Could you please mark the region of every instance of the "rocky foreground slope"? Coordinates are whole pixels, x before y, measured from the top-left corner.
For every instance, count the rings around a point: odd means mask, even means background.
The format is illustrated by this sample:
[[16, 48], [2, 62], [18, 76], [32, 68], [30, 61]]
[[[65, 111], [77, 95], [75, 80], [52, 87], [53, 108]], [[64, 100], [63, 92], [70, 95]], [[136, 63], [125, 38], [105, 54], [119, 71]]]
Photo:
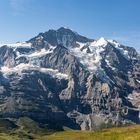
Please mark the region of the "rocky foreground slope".
[[129, 123], [140, 123], [139, 113], [140, 111], [140, 54], [133, 48], [122, 45], [113, 40], [107, 40], [101, 37], [99, 40], [89, 39], [80, 35], [72, 30], [64, 28], [61, 28], [57, 30], [50, 30], [44, 33], [41, 33], [27, 42], [21, 43], [2, 45], [0, 48], [0, 117], [8, 119], [12, 121], [16, 124], [18, 119], [22, 117], [28, 117], [41, 124], [53, 129], [63, 129], [67, 128], [87, 130], [91, 130], [104, 124], [113, 125], [121, 125]]

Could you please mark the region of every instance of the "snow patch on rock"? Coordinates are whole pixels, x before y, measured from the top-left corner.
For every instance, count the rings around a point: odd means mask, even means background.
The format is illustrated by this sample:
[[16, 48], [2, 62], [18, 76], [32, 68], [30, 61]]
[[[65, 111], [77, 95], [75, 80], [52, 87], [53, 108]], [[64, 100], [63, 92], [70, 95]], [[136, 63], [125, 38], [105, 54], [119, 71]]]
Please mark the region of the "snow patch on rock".
[[70, 48], [70, 51], [72, 55], [76, 56], [79, 60], [81, 64], [83, 64], [84, 67], [91, 72], [96, 71], [99, 66], [100, 68], [101, 62], [101, 58], [102, 60], [101, 54], [104, 50], [104, 48], [107, 44], [105, 40], [101, 39], [99, 41], [95, 41], [90, 43], [84, 43], [76, 42], [78, 43], [80, 47]]
[[20, 75], [24, 74], [24, 70], [29, 70], [33, 71], [31, 70], [39, 71], [43, 73], [49, 74], [54, 77], [60, 78], [64, 78], [67, 79], [68, 77], [68, 75], [63, 73], [60, 73], [58, 70], [54, 69], [56, 70], [48, 68], [43, 68], [38, 66], [27, 64], [22, 63], [14, 67], [10, 68], [5, 66], [1, 67], [1, 70], [0, 70], [6, 78], [7, 76], [12, 74], [15, 73], [19, 74]]
[[109, 43], [110, 41], [111, 45], [112, 43], [114, 47], [120, 51], [123, 56], [127, 59], [130, 59], [130, 57], [128, 53], [128, 51], [121, 47], [120, 43], [117, 42], [113, 40], [108, 40]]
[[31, 43], [23, 42], [18, 42], [14, 44], [0, 44], [0, 47], [5, 46], [7, 46], [13, 48], [26, 48], [27, 47], [28, 48], [32, 46], [32, 44]]

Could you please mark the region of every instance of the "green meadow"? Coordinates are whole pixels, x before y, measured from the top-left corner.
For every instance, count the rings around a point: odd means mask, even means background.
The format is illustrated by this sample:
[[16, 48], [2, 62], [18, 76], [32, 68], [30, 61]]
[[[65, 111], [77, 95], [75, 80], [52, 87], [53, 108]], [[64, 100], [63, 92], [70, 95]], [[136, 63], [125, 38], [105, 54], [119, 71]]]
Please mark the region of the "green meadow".
[[[31, 128], [34, 130], [24, 129], [19, 129], [5, 132], [1, 132], [0, 135], [0, 140], [140, 140], [140, 127], [139, 125], [135, 125], [133, 126], [124, 127], [116, 128], [112, 128], [99, 130], [93, 131], [72, 131], [74, 130], [68, 131], [56, 132], [52, 132], [45, 134], [45, 131], [43, 130], [41, 130], [37, 131], [36, 129], [38, 128]], [[35, 129], [36, 131], [35, 133]]]

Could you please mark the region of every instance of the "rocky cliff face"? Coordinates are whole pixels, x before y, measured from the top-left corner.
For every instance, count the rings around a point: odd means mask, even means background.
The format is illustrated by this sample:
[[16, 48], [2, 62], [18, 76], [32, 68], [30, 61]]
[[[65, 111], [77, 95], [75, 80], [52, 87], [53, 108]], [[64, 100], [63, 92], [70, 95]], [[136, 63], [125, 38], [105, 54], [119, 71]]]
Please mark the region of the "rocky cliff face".
[[139, 123], [140, 97], [140, 56], [137, 51], [133, 48], [122, 45], [113, 40], [106, 40], [103, 38], [98, 39], [100, 40], [89, 39], [78, 34], [69, 29], [63, 28], [56, 30], [49, 30], [48, 32], [42, 33], [28, 41], [23, 43], [11, 44], [0, 47], [0, 116], [4, 118], [10, 118], [10, 120], [17, 120], [21, 117], [28, 117], [42, 124], [48, 124], [49, 127], [55, 129], [62, 129], [66, 127], [74, 129], [91, 130], [99, 127], [104, 124], [113, 125], [121, 125], [129, 123]]

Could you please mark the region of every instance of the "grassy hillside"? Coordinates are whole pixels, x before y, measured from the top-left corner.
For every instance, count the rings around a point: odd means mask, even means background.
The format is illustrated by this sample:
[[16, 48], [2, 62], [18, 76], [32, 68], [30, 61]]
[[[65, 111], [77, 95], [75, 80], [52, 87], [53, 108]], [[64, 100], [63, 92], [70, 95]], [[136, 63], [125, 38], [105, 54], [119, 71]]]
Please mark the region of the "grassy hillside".
[[131, 127], [114, 128], [110, 129], [106, 129], [98, 131], [91, 132], [85, 131], [68, 131], [55, 133], [51, 135], [47, 136], [43, 136], [39, 138], [36, 139], [41, 140], [140, 140], [140, 126], [129, 126]]
[[[69, 131], [50, 133], [52, 134], [47, 135], [48, 133], [45, 134], [44, 129], [43, 131], [39, 128], [37, 127], [35, 123], [28, 120], [29, 124], [29, 126], [27, 124], [27, 120], [26, 123], [24, 119], [21, 124], [20, 119], [19, 124], [23, 126], [23, 121], [24, 123], [24, 129], [22, 126], [22, 129], [20, 128], [8, 131], [8, 133], [6, 132], [0, 132], [0, 140], [140, 140], [140, 126], [138, 125], [126, 127], [117, 128], [107, 129], [92, 131]], [[30, 128], [35, 126], [35, 130], [34, 128]], [[39, 131], [36, 130], [39, 129]], [[31, 127], [29, 128], [30, 125]]]

